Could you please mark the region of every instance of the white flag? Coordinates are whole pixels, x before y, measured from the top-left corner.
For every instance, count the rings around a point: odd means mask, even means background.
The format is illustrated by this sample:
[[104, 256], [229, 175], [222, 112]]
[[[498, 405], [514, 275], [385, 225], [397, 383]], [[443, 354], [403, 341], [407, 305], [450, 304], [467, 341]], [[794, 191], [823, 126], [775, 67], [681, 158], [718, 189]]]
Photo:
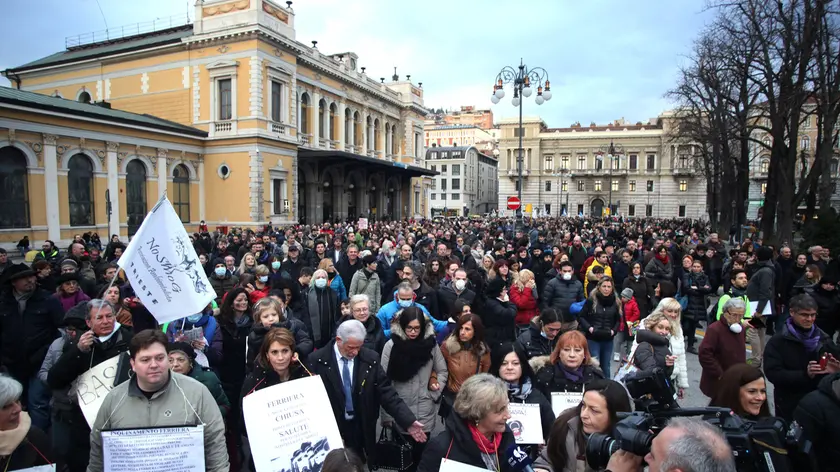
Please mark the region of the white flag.
[[168, 199], [164, 196], [146, 217], [118, 262], [119, 266], [124, 269], [135, 293], [159, 323], [166, 323], [202, 311], [215, 297], [215, 293], [201, 265], [184, 227]]

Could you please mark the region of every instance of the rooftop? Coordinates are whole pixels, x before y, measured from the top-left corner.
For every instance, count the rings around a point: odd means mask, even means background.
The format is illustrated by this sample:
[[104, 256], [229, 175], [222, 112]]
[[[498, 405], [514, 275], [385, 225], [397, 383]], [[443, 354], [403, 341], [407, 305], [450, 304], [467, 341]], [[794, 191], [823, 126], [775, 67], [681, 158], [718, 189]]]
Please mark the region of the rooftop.
[[206, 137], [208, 132], [150, 115], [133, 113], [120, 110], [107, 108], [100, 105], [86, 103], [24, 91], [8, 87], [0, 86], [0, 106], [6, 104], [43, 110], [64, 113], [74, 116], [101, 119], [128, 125], [139, 126], [170, 132], [189, 135], [200, 138]]

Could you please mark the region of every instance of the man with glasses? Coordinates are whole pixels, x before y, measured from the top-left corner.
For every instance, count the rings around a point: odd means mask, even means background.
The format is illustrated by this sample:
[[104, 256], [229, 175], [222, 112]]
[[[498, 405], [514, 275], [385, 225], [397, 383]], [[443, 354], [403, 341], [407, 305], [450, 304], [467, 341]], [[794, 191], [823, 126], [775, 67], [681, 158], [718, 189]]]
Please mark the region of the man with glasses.
[[[818, 307], [816, 301], [809, 295], [805, 294], [794, 297], [790, 302], [790, 316], [780, 332], [776, 333], [767, 344], [764, 355], [764, 370], [768, 380], [774, 384], [775, 415], [788, 421], [792, 421], [793, 411], [804, 396], [814, 390], [825, 375], [840, 372], [840, 363], [837, 359], [840, 355], [837, 346], [825, 332], [815, 325]], [[822, 366], [820, 362], [823, 357], [827, 359]]]
[[571, 305], [584, 300], [583, 284], [576, 279], [574, 267], [571, 262], [565, 261], [560, 264], [558, 275], [552, 279], [547, 283], [542, 297], [543, 309], [548, 308], [554, 309], [561, 317], [564, 322], [574, 321], [577, 318], [570, 313], [570, 309]]
[[447, 325], [447, 321], [434, 319], [423, 305], [416, 303], [416, 297], [414, 291], [408, 282], [403, 282], [398, 285], [392, 301], [382, 306], [376, 315], [382, 325], [386, 339], [390, 339], [390, 329], [392, 319], [400, 312], [404, 309], [412, 306], [416, 306], [422, 310], [425, 315], [429, 317], [434, 326], [435, 332], [439, 332], [445, 329]]

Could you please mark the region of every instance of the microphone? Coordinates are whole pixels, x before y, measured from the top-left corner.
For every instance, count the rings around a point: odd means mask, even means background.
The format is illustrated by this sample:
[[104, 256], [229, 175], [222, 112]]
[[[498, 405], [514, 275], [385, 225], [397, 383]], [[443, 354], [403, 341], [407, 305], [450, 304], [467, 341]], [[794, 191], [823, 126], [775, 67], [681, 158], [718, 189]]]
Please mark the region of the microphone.
[[531, 466], [533, 459], [529, 456], [528, 452], [519, 445], [513, 444], [508, 449], [506, 454], [507, 462], [514, 472], [534, 472], [534, 470]]

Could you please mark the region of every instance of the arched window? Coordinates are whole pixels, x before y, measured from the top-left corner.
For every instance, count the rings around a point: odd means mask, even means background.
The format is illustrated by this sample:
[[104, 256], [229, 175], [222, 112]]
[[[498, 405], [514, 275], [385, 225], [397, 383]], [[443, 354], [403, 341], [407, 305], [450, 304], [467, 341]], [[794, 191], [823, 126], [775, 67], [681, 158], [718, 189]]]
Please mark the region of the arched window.
[[302, 134], [309, 134], [309, 97], [307, 93], [302, 93], [300, 100], [300, 128], [299, 132]]
[[80, 94], [78, 98], [78, 102], [83, 103], [91, 103], [92, 99], [91, 100], [91, 95], [87, 92], [85, 91]]
[[333, 141], [337, 141], [338, 133], [338, 126], [340, 125], [337, 119], [338, 110], [336, 104], [332, 103], [329, 108], [329, 122], [330, 126], [329, 133], [329, 139]]
[[25, 155], [19, 149], [9, 146], [0, 149], [0, 228], [26, 228], [30, 227], [28, 208], [27, 167], [27, 163]]
[[769, 169], [770, 161], [766, 159], [762, 159], [760, 163], [760, 172], [765, 174], [769, 172]]
[[68, 185], [69, 199], [70, 221], [70, 226], [90, 226], [94, 224], [94, 189], [93, 166], [89, 158], [83, 154], [76, 154], [70, 158], [68, 166]]
[[127, 164], [126, 173], [126, 195], [127, 215], [128, 235], [131, 236], [135, 234], [142, 223], [147, 211], [146, 188], [147, 173], [145, 165], [138, 159], [134, 159]]
[[319, 138], [326, 138], [326, 124], [325, 120], [326, 108], [326, 103], [324, 99], [320, 100], [318, 105], [319, 109], [318, 108], [319, 130]]
[[185, 165], [180, 164], [173, 170], [173, 187], [174, 197], [172, 201], [173, 206], [180, 219], [184, 223], [190, 223], [190, 183], [189, 172]]

